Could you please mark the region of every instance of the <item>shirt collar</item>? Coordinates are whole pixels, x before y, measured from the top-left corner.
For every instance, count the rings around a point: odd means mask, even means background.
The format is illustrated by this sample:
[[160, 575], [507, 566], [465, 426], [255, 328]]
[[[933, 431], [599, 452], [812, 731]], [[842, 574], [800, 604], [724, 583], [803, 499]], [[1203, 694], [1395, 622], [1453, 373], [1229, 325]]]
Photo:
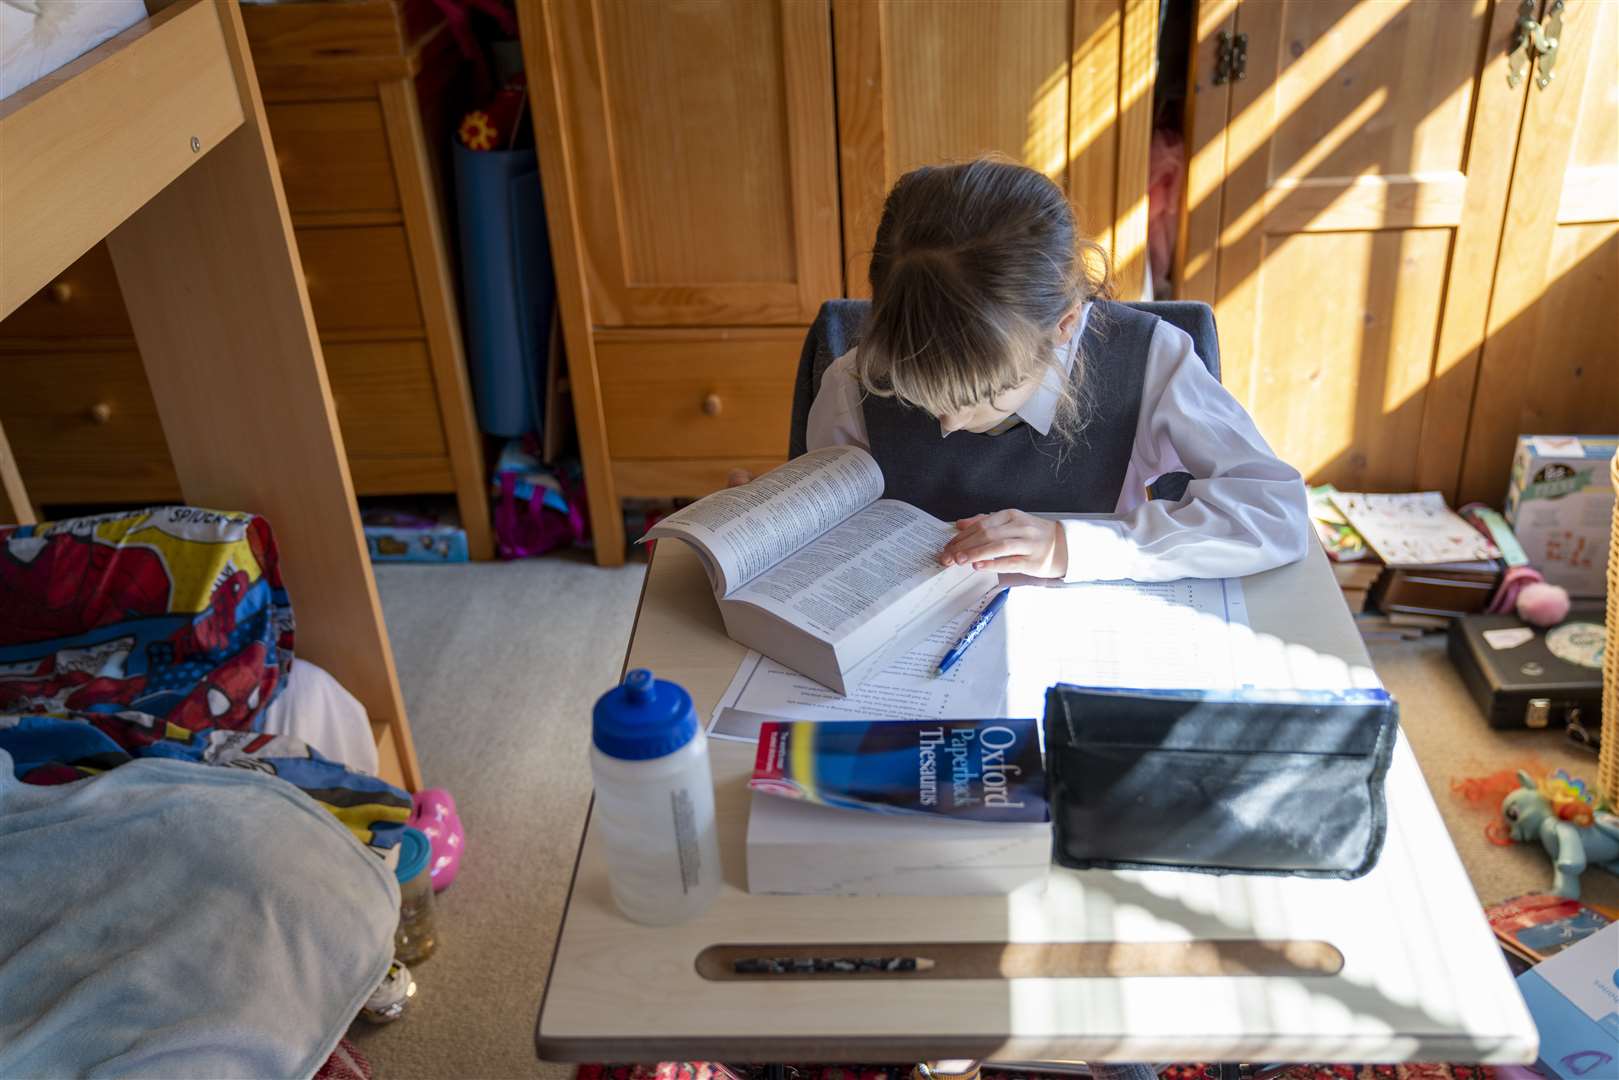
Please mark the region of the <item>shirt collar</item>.
[[1065, 381], [1070, 378], [1081, 338], [1085, 330], [1091, 305], [1088, 301], [1082, 307], [1078, 325], [1066, 344], [1056, 347], [1057, 365], [1048, 366], [1040, 384], [1028, 400], [1014, 414], [1042, 436], [1049, 434], [1063, 391]]

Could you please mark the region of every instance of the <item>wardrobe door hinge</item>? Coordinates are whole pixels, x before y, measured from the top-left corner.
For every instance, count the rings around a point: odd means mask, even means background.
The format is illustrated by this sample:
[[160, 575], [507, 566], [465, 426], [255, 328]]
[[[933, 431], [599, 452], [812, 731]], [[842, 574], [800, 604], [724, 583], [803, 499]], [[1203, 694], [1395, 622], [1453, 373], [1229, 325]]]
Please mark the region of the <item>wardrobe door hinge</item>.
[[1222, 30], [1217, 36], [1216, 49], [1216, 64], [1212, 82], [1216, 85], [1240, 81], [1245, 77], [1248, 35], [1244, 33], [1231, 34]]

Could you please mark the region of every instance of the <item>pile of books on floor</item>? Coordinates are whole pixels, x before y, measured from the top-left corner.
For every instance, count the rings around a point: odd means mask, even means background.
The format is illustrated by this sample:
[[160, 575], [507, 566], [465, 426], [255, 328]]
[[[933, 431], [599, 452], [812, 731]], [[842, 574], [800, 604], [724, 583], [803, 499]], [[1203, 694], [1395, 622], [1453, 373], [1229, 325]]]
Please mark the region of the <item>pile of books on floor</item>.
[[1491, 536], [1450, 509], [1439, 492], [1376, 494], [1340, 492], [1326, 484], [1311, 489], [1311, 514], [1318, 535], [1328, 555], [1346, 601], [1366, 638], [1414, 638], [1426, 632], [1446, 629], [1453, 618], [1485, 610], [1502, 574], [1501, 552]]
[[1324, 548], [1349, 610], [1358, 616], [1366, 610], [1370, 591], [1384, 572], [1384, 564], [1367, 546], [1364, 539], [1347, 521], [1331, 500], [1337, 491], [1330, 483], [1309, 488], [1311, 520], [1317, 535]]

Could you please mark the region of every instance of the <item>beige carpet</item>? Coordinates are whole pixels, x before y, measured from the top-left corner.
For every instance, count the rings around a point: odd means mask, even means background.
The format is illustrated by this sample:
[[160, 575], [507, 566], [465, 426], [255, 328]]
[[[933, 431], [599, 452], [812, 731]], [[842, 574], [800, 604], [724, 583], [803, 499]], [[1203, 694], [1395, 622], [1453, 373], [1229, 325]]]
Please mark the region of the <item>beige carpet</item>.
[[[544, 1065], [533, 1054], [533, 1030], [589, 789], [587, 754], [590, 704], [618, 678], [643, 569], [601, 570], [579, 561], [549, 558], [520, 564], [383, 568], [377, 577], [419, 754], [428, 783], [452, 790], [468, 833], [468, 852], [458, 884], [439, 897], [440, 950], [416, 970], [420, 990], [411, 1014], [388, 1028], [356, 1023], [352, 1033], [374, 1064], [378, 1079], [570, 1077], [573, 1067]], [[1545, 733], [1496, 733], [1484, 726], [1445, 657], [1441, 636], [1412, 644], [1379, 643], [1372, 652], [1380, 674], [1401, 703], [1403, 724], [1480, 897], [1486, 902], [1546, 887], [1550, 866], [1537, 849], [1495, 847], [1483, 839], [1484, 817], [1468, 812], [1447, 794], [1451, 778], [1504, 768], [1531, 751], [1547, 761], [1594, 773], [1594, 760]], [[1587, 897], [1619, 906], [1619, 879], [1593, 870], [1585, 878]]]
[[[1546, 890], [1551, 882], [1550, 863], [1537, 846], [1498, 847], [1484, 839], [1483, 828], [1491, 816], [1474, 812], [1449, 792], [1455, 778], [1482, 775], [1517, 765], [1527, 757], [1537, 757], [1547, 768], [1562, 767], [1593, 781], [1596, 775], [1596, 754], [1573, 747], [1560, 734], [1547, 731], [1495, 731], [1486, 725], [1446, 655], [1444, 635], [1429, 635], [1415, 643], [1377, 642], [1371, 648], [1375, 668], [1400, 705], [1402, 725], [1481, 901], [1487, 904], [1525, 893]], [[1619, 878], [1598, 869], [1583, 875], [1583, 897], [1597, 903], [1619, 907]]]
[[572, 1067], [544, 1066], [534, 1057], [534, 1026], [590, 790], [588, 758], [590, 711], [596, 696], [617, 682], [645, 566], [605, 570], [575, 559], [547, 558], [518, 563], [378, 568], [378, 585], [425, 782], [452, 792], [469, 840], [457, 883], [437, 898], [438, 950], [415, 970], [419, 989], [410, 1014], [383, 1028], [357, 1021], [350, 1034], [373, 1063], [378, 1080], [572, 1076]]

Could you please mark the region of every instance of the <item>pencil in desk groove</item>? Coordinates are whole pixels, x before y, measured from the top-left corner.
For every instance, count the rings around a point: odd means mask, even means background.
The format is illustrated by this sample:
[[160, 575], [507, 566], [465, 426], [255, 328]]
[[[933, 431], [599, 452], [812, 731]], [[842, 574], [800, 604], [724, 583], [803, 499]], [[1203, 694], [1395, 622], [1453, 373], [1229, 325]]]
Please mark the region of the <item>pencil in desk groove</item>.
[[932, 959], [915, 957], [815, 957], [811, 958], [775, 957], [739, 958], [732, 963], [735, 974], [752, 975], [893, 973], [921, 972], [931, 970], [935, 965]]

